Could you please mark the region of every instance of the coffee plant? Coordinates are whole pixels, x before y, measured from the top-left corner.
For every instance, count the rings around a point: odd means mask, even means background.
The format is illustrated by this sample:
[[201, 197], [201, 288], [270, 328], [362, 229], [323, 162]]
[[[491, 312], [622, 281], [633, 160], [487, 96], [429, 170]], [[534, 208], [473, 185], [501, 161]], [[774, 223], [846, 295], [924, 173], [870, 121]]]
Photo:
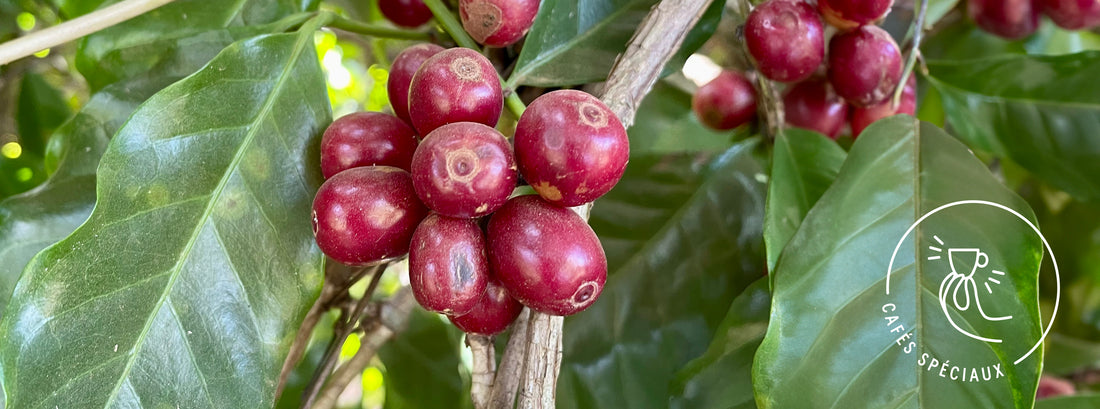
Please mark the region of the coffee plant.
[[0, 0], [0, 198], [0, 408], [922, 408], [1097, 409], [1100, 395], [1100, 0]]

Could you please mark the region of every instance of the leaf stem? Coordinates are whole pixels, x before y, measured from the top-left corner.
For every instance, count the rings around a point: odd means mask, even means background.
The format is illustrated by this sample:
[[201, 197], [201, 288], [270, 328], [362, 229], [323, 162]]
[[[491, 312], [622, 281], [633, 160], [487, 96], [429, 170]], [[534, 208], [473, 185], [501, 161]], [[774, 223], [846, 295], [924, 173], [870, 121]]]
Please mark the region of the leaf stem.
[[913, 37], [908, 58], [899, 82], [897, 85], [892, 98], [892, 106], [895, 110], [899, 106], [904, 90], [905, 86], [915, 67], [916, 62], [920, 52], [919, 48], [922, 40], [924, 29], [924, 22], [927, 12], [928, 4], [928, 0], [921, 0], [920, 9], [913, 26]]
[[99, 31], [133, 18], [171, 2], [175, 0], [126, 0], [77, 18], [18, 38], [4, 43], [0, 45], [0, 65], [5, 65], [11, 62], [43, 50], [60, 45]]
[[399, 29], [376, 24], [372, 24], [346, 18], [338, 15], [334, 15], [332, 20], [328, 25], [328, 27], [379, 38], [384, 38], [427, 41], [431, 40], [432, 36], [430, 32], [419, 30], [411, 30]]

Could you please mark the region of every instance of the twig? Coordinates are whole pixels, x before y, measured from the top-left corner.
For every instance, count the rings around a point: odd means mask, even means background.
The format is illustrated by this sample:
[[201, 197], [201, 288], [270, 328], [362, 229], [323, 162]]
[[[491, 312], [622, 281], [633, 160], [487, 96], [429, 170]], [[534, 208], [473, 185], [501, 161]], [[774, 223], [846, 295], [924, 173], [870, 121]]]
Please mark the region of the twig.
[[0, 47], [0, 65], [4, 65], [42, 50], [57, 46], [104, 29], [138, 16], [175, 0], [126, 0], [121, 2], [66, 22], [30, 34], [4, 43]]
[[517, 391], [523, 372], [524, 361], [526, 357], [526, 350], [528, 335], [528, 323], [530, 311], [526, 306], [511, 327], [510, 337], [494, 378], [489, 408], [494, 409], [512, 409], [514, 405]]
[[367, 367], [379, 348], [398, 333], [404, 330], [411, 312], [415, 305], [415, 299], [408, 287], [403, 287], [377, 309], [378, 314], [360, 324], [366, 329], [359, 349], [351, 359], [334, 371], [314, 404], [308, 407], [312, 409], [332, 409], [336, 404], [339, 397], [355, 377], [361, 373]]
[[490, 401], [495, 371], [495, 350], [492, 337], [478, 334], [467, 334], [465, 343], [470, 347], [472, 354], [471, 385], [471, 396], [475, 409], [487, 409]]
[[427, 41], [432, 39], [432, 33], [425, 31], [400, 29], [379, 25], [371, 24], [349, 19], [336, 15], [329, 24], [330, 27], [340, 29], [346, 31], [375, 37], [384, 38]]
[[518, 409], [553, 409], [555, 405], [556, 389], [562, 355], [562, 333], [563, 317], [534, 312], [529, 321], [527, 353], [522, 381], [520, 387], [517, 405]]
[[920, 53], [919, 47], [922, 40], [924, 29], [924, 21], [926, 16], [928, 4], [928, 0], [921, 0], [921, 4], [920, 9], [913, 27], [913, 37], [908, 58], [899, 82], [896, 87], [892, 100], [892, 106], [895, 110], [899, 106], [904, 90], [906, 84], [915, 66], [918, 57]]

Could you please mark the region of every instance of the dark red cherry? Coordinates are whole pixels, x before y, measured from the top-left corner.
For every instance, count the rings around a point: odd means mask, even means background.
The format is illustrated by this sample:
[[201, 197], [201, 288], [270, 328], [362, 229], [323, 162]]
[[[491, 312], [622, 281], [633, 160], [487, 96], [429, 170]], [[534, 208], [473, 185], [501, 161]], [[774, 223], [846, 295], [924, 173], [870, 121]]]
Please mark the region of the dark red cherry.
[[410, 286], [416, 299], [427, 310], [450, 315], [462, 315], [473, 309], [484, 295], [490, 275], [489, 266], [485, 250], [486, 242], [478, 222], [473, 219], [456, 219], [433, 213], [422, 221], [413, 234], [409, 256], [409, 272]]
[[427, 59], [444, 50], [443, 47], [430, 43], [423, 43], [406, 48], [393, 61], [387, 82], [388, 96], [395, 115], [411, 125], [412, 124], [409, 114], [409, 90], [413, 76], [423, 63]]
[[586, 309], [598, 298], [605, 284], [607, 272], [606, 257], [599, 240], [587, 223], [571, 210], [551, 204], [534, 195], [514, 197], [492, 216], [488, 226], [488, 239], [490, 263], [493, 272], [512, 296], [532, 309], [553, 315], [571, 315]]
[[354, 167], [380, 165], [397, 167], [408, 171], [417, 145], [416, 137], [412, 128], [396, 117], [378, 112], [359, 112], [344, 116], [334, 121], [324, 132], [321, 143], [321, 166], [324, 177], [328, 178], [340, 172]]
[[532, 25], [539, 8], [540, 0], [459, 0], [460, 17], [464, 28], [477, 42], [490, 47], [504, 47], [512, 44], [523, 38]]
[[423, 25], [432, 19], [433, 15], [428, 7], [424, 4], [423, 0], [378, 0], [378, 5], [383, 15], [390, 21], [396, 25], [404, 27], [413, 28]]
[[730, 130], [749, 122], [756, 116], [756, 94], [752, 83], [740, 73], [732, 71], [723, 71], [718, 77], [699, 88], [693, 96], [692, 105], [694, 111], [702, 123], [713, 129], [720, 130]]
[[451, 48], [438, 53], [426, 60], [414, 76], [409, 91], [409, 107], [411, 120], [419, 134], [424, 135], [445, 124], [459, 122], [476, 122], [491, 126], [496, 125], [503, 107], [503, 95], [500, 82], [494, 67], [488, 59], [472, 49], [462, 48]]
[[541, 95], [529, 105], [517, 124], [514, 140], [516, 156], [520, 171], [526, 181], [546, 200], [561, 206], [574, 206], [592, 201], [606, 193], [619, 181], [625, 169], [629, 155], [629, 141], [624, 127], [616, 115], [598, 99], [584, 92], [573, 90], [560, 90]]
[[414, 229], [428, 215], [428, 210], [416, 197], [409, 172], [396, 168], [385, 166], [370, 166], [350, 169], [339, 173], [325, 181], [317, 192], [312, 205], [312, 221], [314, 234], [319, 247], [326, 255], [339, 262], [350, 265], [361, 265], [407, 254]]
[[911, 75], [904, 88], [902, 96], [897, 107], [893, 106], [892, 98], [889, 98], [885, 101], [877, 105], [865, 108], [855, 107], [852, 110], [852, 117], [850, 122], [852, 130], [853, 137], [858, 137], [867, 126], [880, 119], [888, 117], [897, 114], [905, 114], [914, 115], [916, 108], [916, 78]]
[[783, 99], [785, 115], [785, 121], [790, 125], [819, 132], [835, 139], [842, 129], [847, 119], [848, 111], [848, 104], [834, 92], [831, 85], [823, 78], [814, 78], [789, 87], [785, 94]]
[[1040, 20], [1040, 6], [1037, 0], [968, 0], [967, 5], [968, 14], [975, 23], [984, 30], [1001, 37], [1009, 39], [1019, 39], [1029, 36], [1037, 30]]
[[828, 23], [843, 30], [850, 30], [863, 25], [870, 24], [882, 19], [889, 12], [894, 0], [818, 0], [818, 10]]
[[467, 333], [487, 335], [495, 335], [505, 330], [518, 316], [522, 310], [523, 306], [508, 294], [506, 290], [494, 279], [490, 279], [484, 294], [475, 307], [467, 313], [460, 316], [449, 316], [448, 319], [458, 328]]
[[821, 64], [825, 56], [824, 27], [820, 16], [809, 3], [791, 0], [769, 0], [758, 6], [750, 13], [745, 25], [744, 33], [747, 49], [755, 61], [760, 72], [767, 78], [782, 82], [797, 82], [809, 77]]
[[1094, 0], [1041, 0], [1042, 4], [1042, 11], [1057, 25], [1062, 28], [1069, 30], [1075, 30], [1090, 29], [1100, 25], [1100, 1]]
[[512, 150], [505, 137], [493, 128], [478, 123], [460, 122], [442, 126], [429, 133], [415, 152], [412, 163], [412, 178], [417, 194], [428, 207], [444, 215], [461, 218], [478, 217], [489, 214], [504, 204], [516, 185], [516, 166]]
[[896, 88], [901, 77], [903, 66], [902, 57], [897, 45], [887, 32], [876, 26], [863, 26], [855, 30], [836, 35], [830, 40], [828, 76], [837, 94], [856, 106], [869, 106], [878, 104], [887, 99]]

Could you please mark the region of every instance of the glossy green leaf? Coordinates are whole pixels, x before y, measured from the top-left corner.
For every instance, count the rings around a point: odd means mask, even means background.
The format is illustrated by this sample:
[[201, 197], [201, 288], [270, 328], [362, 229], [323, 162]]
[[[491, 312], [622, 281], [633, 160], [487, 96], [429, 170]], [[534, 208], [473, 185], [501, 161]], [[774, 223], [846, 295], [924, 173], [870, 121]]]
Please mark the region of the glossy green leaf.
[[22, 79], [15, 112], [20, 141], [24, 151], [28, 151], [40, 157], [44, 156], [46, 142], [48, 138], [61, 124], [67, 120], [71, 113], [68, 105], [58, 90], [51, 85], [39, 74], [32, 72], [27, 72]]
[[460, 351], [463, 346], [464, 334], [439, 315], [428, 312], [418, 306], [413, 309], [406, 329], [384, 345], [378, 352], [378, 356], [385, 366], [385, 408], [391, 409], [408, 408], [461, 408], [471, 406], [469, 376], [460, 359]]
[[313, 240], [309, 219], [311, 199], [320, 180], [315, 150], [321, 131], [331, 120], [324, 83], [313, 45], [313, 32], [309, 29], [299, 33], [262, 36], [230, 45], [201, 71], [162, 90], [143, 104], [110, 142], [98, 169], [96, 206], [88, 220], [67, 238], [38, 254], [25, 269], [0, 324], [0, 356], [9, 406], [82, 408], [184, 403], [193, 407], [228, 408], [268, 407], [273, 404], [275, 381], [298, 325], [320, 288], [322, 257]]
[[957, 6], [960, 0], [929, 0], [927, 8], [924, 27], [928, 28], [932, 28]]
[[1094, 339], [1090, 340], [1073, 338], [1057, 333], [1051, 333], [1046, 342], [1046, 350], [1043, 370], [1047, 373], [1059, 375], [1069, 375], [1079, 370], [1087, 368], [1094, 368], [1100, 365], [1100, 343]]
[[645, 156], [669, 153], [706, 151], [719, 153], [732, 145], [732, 132], [718, 132], [708, 129], [700, 123], [691, 107], [692, 94], [666, 81], [659, 81], [647, 95], [639, 106], [634, 125], [628, 131], [630, 142], [631, 157]]
[[934, 61], [928, 63], [930, 82], [941, 93], [949, 125], [956, 135], [973, 147], [1009, 158], [1049, 183], [1083, 199], [1100, 201], [1100, 146], [1100, 94], [1100, 85], [1095, 74], [1100, 71], [1100, 51], [1060, 56], [1014, 56], [976, 61], [958, 62]]
[[764, 238], [766, 245], [769, 271], [774, 271], [776, 262], [782, 250], [798, 228], [806, 214], [833, 182], [847, 154], [835, 141], [815, 132], [794, 128], [785, 130], [776, 137], [775, 141], [769, 185], [764, 227]]
[[[267, 29], [255, 30], [241, 27], [260, 25], [274, 22], [293, 12], [303, 11], [303, 0], [237, 0], [230, 2], [219, 0], [178, 0], [118, 25], [97, 32], [84, 38], [81, 42], [76, 59], [76, 66], [94, 91], [116, 81], [152, 71], [160, 72], [164, 75], [181, 77], [192, 73], [186, 68], [193, 66], [195, 61], [206, 62], [229, 42], [265, 32], [284, 31]], [[292, 25], [289, 21], [283, 25]]]
[[[635, 173], [624, 179], [608, 196], [596, 202], [592, 220], [608, 220], [610, 214], [634, 215], [642, 225], [658, 229], [647, 234], [640, 227], [634, 237], [638, 242], [628, 257], [623, 257], [622, 249], [608, 248], [610, 276], [599, 301], [585, 311], [565, 320], [562, 374], [558, 383], [558, 408], [665, 408], [669, 402], [669, 384], [678, 370], [690, 360], [704, 353], [735, 296], [763, 274], [763, 244], [761, 238], [764, 202], [763, 165], [753, 154], [759, 140], [754, 139], [739, 143], [701, 169], [702, 177], [694, 189], [671, 188], [685, 171], [668, 169], [672, 166], [693, 166], [691, 156], [647, 161], [651, 176]], [[606, 238], [604, 227], [593, 223], [598, 234]], [[628, 168], [642, 165], [643, 161], [633, 160]]]
[[1079, 395], [1075, 396], [1067, 396], [1036, 400], [1034, 409], [1092, 409], [1100, 407], [1100, 395]]
[[713, 340], [705, 353], [688, 364], [677, 373], [672, 388], [671, 409], [755, 409], [751, 376], [753, 358], [757, 348], [763, 339], [767, 329], [771, 300], [766, 279], [760, 279], [735, 298], [725, 318], [719, 327]]
[[1029, 54], [1047, 54], [1052, 55], [1069, 54], [1093, 50], [1100, 50], [1100, 34], [1084, 30], [1065, 30], [1053, 24], [1042, 24], [1036, 34], [1030, 37], [1024, 42], [1024, 46]]
[[617, 0], [595, 1], [567, 0], [543, 0], [537, 18], [527, 36], [509, 83], [515, 85], [556, 86], [580, 84], [599, 81], [605, 79], [618, 55], [625, 50], [628, 40], [634, 33], [638, 25], [656, 1], [652, 0]]
[[[1041, 331], [1038, 312], [1037, 277], [1043, 249], [1041, 241], [1026, 223], [1001, 208], [971, 204], [942, 209], [908, 231], [915, 221], [939, 207], [960, 200], [985, 200], [1006, 206], [1034, 220], [1028, 204], [1006, 188], [963, 145], [938, 128], [906, 116], [896, 116], [873, 124], [857, 139], [835, 181], [809, 213], [781, 255], [775, 273], [769, 330], [755, 357], [753, 375], [757, 404], [763, 408], [817, 408], [821, 407], [928, 408], [971, 407], [1031, 408], [1042, 358], [1041, 348], [1016, 364], [1039, 339]], [[956, 289], [948, 279], [954, 267], [966, 274], [976, 263], [963, 260], [968, 253], [948, 254], [949, 248], [977, 248], [986, 254], [986, 265], [970, 276], [983, 282], [992, 277], [1002, 278], [995, 291], [982, 289], [979, 300], [991, 317], [1012, 316], [1009, 320], [988, 321], [977, 315], [976, 308], [941, 307], [939, 288]], [[966, 371], [939, 370], [945, 360], [954, 368], [987, 368], [990, 381], [960, 382]], [[986, 342], [969, 338], [950, 324], [954, 321], [968, 332], [1004, 342]], [[995, 364], [1004, 376], [993, 378]], [[937, 371], [927, 370], [936, 357]], [[892, 253], [898, 256], [890, 269]]]

